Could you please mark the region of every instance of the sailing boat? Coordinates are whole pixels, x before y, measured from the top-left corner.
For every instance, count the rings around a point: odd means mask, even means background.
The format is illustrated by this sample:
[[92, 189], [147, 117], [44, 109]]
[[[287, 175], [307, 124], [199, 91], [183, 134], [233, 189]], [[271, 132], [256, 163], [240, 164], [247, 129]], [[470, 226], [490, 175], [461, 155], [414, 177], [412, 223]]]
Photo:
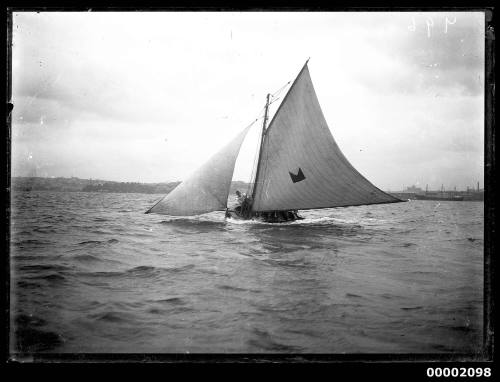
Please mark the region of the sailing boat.
[[266, 127], [271, 94], [267, 95], [257, 164], [254, 181], [250, 183], [251, 189], [239, 207], [232, 209], [228, 208], [227, 202], [236, 160], [242, 143], [251, 125], [238, 134], [233, 140], [172, 191], [150, 208], [146, 213], [155, 213], [176, 216], [197, 215], [214, 211], [226, 211], [225, 217], [240, 219], [257, 219], [269, 222], [281, 222], [302, 219], [296, 212], [300, 210], [400, 202], [401, 200], [382, 191], [367, 180], [350, 164], [337, 145], [325, 120], [312, 84], [307, 60], [286, 94], [268, 126]]

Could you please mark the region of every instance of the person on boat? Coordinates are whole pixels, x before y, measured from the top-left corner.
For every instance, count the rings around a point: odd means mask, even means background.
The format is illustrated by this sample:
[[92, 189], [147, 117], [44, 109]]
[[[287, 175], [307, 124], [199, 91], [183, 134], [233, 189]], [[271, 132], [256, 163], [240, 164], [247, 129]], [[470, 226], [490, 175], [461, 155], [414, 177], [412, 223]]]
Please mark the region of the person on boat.
[[239, 212], [243, 212], [247, 206], [248, 202], [248, 198], [249, 199], [245, 193], [241, 193], [238, 189], [236, 192], [236, 193], [238, 205], [239, 206], [235, 207], [235, 211]]
[[237, 200], [238, 204], [241, 205], [242, 205], [246, 198], [246, 194], [245, 193], [241, 193], [238, 189], [236, 192]]

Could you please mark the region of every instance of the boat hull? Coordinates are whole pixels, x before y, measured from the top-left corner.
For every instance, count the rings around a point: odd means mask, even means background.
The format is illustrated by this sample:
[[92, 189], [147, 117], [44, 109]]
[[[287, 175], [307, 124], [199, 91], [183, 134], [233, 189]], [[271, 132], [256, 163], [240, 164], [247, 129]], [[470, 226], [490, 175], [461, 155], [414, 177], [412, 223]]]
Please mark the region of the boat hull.
[[299, 215], [294, 211], [283, 211], [261, 212], [254, 213], [245, 215], [241, 214], [239, 210], [233, 210], [227, 209], [224, 217], [239, 220], [255, 220], [264, 222], [269, 223], [282, 223], [299, 220], [305, 219]]

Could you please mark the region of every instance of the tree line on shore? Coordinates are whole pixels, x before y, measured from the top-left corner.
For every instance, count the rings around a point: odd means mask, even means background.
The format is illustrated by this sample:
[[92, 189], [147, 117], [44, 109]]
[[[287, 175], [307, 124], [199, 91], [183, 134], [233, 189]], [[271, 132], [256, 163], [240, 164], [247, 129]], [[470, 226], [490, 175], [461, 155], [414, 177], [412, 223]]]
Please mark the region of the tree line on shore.
[[[11, 178], [11, 189], [14, 191], [59, 191], [82, 192], [98, 192], [121, 193], [167, 194], [175, 188], [180, 182], [149, 183], [131, 182], [122, 182], [88, 179], [82, 179], [74, 177], [68, 178], [18, 177]], [[233, 181], [231, 187], [232, 194], [237, 188], [246, 193], [248, 184], [241, 181]]]

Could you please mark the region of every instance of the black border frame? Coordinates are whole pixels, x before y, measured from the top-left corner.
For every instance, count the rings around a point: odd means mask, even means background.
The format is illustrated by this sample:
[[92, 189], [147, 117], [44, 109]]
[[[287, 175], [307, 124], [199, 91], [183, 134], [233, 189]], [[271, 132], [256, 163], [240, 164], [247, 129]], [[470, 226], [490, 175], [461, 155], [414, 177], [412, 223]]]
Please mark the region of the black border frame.
[[342, 363], [350, 371], [355, 365], [364, 366], [378, 364], [396, 363], [403, 367], [431, 365], [435, 367], [452, 367], [453, 363], [462, 368], [464, 362], [477, 367], [492, 367], [491, 362], [497, 359], [494, 349], [494, 331], [496, 325], [495, 306], [496, 295], [494, 288], [496, 261], [494, 256], [495, 242], [495, 201], [494, 196], [496, 192], [495, 171], [495, 51], [495, 30], [494, 7], [418, 6], [391, 7], [347, 6], [326, 7], [313, 1], [306, 6], [291, 6], [286, 2], [280, 4], [260, 3], [238, 6], [213, 2], [209, 5], [174, 5], [164, 6], [139, 4], [135, 6], [99, 5], [88, 5], [74, 4], [70, 6], [35, 6], [31, 4], [5, 7], [6, 21], [5, 37], [6, 47], [6, 138], [2, 142], [5, 146], [3, 158], [6, 171], [1, 181], [5, 207], [4, 242], [8, 250], [10, 243], [10, 160], [11, 126], [10, 113], [13, 107], [10, 101], [12, 93], [11, 76], [12, 16], [14, 12], [31, 11], [39, 12], [50, 11], [63, 11], [78, 12], [87, 11], [110, 12], [121, 11], [126, 12], [149, 11], [159, 12], [188, 11], [300, 11], [318, 12], [345, 11], [357, 12], [408, 11], [434, 12], [445, 11], [461, 12], [480, 11], [485, 13], [485, 162], [484, 170], [485, 182], [484, 279], [484, 303], [483, 350], [481, 354], [446, 353], [426, 354], [363, 354], [276, 354], [262, 353], [240, 354], [198, 354], [112, 353], [95, 354], [91, 353], [52, 353], [10, 354], [9, 347], [10, 314], [9, 310], [10, 296], [10, 262], [8, 256], [4, 256], [4, 269], [5, 283], [2, 283], [2, 300], [5, 326], [2, 332], [4, 362], [17, 364], [29, 362], [42, 363], [156, 363], [160, 362], [179, 363], [332, 363], [337, 367]]

